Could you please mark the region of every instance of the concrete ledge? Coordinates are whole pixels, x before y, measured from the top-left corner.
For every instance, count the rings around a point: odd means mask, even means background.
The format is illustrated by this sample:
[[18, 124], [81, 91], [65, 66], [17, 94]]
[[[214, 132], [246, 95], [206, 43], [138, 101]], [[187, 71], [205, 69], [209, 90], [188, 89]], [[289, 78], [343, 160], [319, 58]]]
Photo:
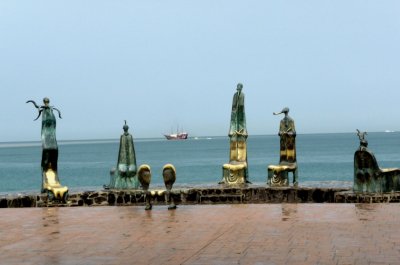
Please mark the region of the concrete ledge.
[[380, 193], [356, 193], [352, 191], [345, 191], [341, 192], [337, 192], [335, 195], [335, 203], [399, 203], [400, 201], [400, 192]]
[[[247, 203], [314, 203], [355, 202], [348, 188], [329, 188], [287, 187], [281, 188], [259, 187], [219, 187], [196, 188], [176, 189], [172, 191], [172, 197], [176, 204], [186, 204], [190, 205], [201, 204], [224, 204]], [[144, 205], [144, 192], [141, 190], [103, 190], [101, 191], [87, 191], [71, 193], [67, 204], [55, 203], [48, 202], [46, 194], [18, 195], [9, 195], [0, 197], [0, 208], [37, 207], [49, 207], [56, 206], [60, 207], [81, 206], [114, 206], [137, 205]], [[151, 200], [154, 205], [165, 205], [165, 190], [151, 190]], [[363, 202], [386, 202], [387, 200], [374, 199]], [[395, 197], [391, 196], [391, 201], [395, 200], [400, 201], [400, 193]]]

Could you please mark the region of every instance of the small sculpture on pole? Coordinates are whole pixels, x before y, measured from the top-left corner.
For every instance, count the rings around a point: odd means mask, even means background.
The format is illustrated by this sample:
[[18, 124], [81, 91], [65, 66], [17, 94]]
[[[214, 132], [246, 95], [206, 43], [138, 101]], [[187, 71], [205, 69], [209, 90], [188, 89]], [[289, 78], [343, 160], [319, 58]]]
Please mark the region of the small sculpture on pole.
[[172, 187], [176, 180], [176, 171], [175, 167], [171, 164], [165, 164], [163, 168], [162, 174], [166, 189], [165, 195], [165, 199], [166, 203], [170, 203], [168, 207], [168, 210], [176, 209], [177, 208], [172, 195], [171, 194]]
[[138, 170], [138, 178], [141, 185], [143, 189], [144, 193], [145, 206], [145, 210], [150, 210], [152, 209], [151, 198], [151, 194], [148, 189], [151, 181], [151, 170], [149, 165], [145, 164], [143, 165], [141, 165]]

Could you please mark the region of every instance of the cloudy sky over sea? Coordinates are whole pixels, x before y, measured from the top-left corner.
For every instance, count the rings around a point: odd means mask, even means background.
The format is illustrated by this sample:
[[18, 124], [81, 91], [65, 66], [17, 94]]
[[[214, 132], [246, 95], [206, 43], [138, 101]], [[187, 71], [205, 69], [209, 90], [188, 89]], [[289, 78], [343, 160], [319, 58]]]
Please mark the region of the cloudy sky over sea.
[[40, 121], [33, 122], [38, 113], [26, 100], [32, 99], [40, 103], [45, 96], [49, 97], [52, 105], [60, 109], [63, 117], [57, 124], [58, 140], [118, 138], [122, 131], [123, 120], [127, 120], [135, 137], [160, 137], [178, 126], [188, 131], [190, 136], [227, 135], [228, 131], [232, 98], [238, 81], [244, 84], [248, 134], [276, 134], [280, 117], [271, 115], [286, 106], [290, 107], [290, 115], [295, 119], [298, 133], [354, 132], [356, 128], [366, 131], [400, 130], [399, 116], [400, 80], [400, 2], [396, 0], [380, 1], [357, 0], [268, 1], [203, 0], [199, 1], [93, 1], [25, 1], [1, 0], [0, 5], [0, 86], [2, 101], [0, 108], [0, 142], [40, 140]]

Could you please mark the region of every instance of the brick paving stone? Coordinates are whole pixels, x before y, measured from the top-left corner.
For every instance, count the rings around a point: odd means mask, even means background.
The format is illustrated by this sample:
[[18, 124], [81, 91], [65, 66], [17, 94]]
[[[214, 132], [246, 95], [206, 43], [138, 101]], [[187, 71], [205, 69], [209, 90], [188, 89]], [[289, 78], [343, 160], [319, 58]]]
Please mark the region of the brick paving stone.
[[144, 211], [143, 207], [136, 206], [114, 207], [85, 207], [4, 209], [0, 209], [0, 264], [173, 264], [333, 264], [400, 264], [400, 204], [238, 204], [234, 205], [211, 205], [181, 206], [173, 211], [168, 211], [165, 206], [155, 206], [152, 211]]

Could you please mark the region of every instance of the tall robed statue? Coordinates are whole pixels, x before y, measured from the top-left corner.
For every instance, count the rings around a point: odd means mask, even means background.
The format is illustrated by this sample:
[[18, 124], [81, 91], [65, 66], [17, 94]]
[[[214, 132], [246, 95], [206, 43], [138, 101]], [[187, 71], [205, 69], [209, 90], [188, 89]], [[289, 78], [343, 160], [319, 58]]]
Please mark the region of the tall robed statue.
[[138, 179], [136, 175], [137, 171], [136, 157], [132, 135], [128, 132], [129, 127], [126, 123], [123, 127], [124, 132], [120, 138], [120, 143], [118, 156], [117, 167], [111, 171], [110, 184], [105, 187], [112, 189], [137, 189], [139, 185]]
[[285, 107], [281, 112], [277, 113], [273, 113], [274, 115], [285, 114], [284, 118], [280, 121], [280, 125], [278, 134], [280, 137], [280, 156], [279, 165], [270, 165], [268, 168], [268, 181], [267, 181], [270, 186], [289, 186], [288, 173], [292, 172], [293, 176], [293, 185], [296, 186], [298, 185], [297, 175], [298, 173], [296, 155], [296, 146], [295, 142], [296, 136], [296, 132], [294, 120], [288, 115], [289, 111], [289, 108]]
[[60, 185], [58, 174], [58, 147], [56, 137], [56, 118], [53, 111], [57, 111], [59, 118], [61, 118], [61, 112], [56, 108], [49, 105], [50, 101], [47, 97], [43, 99], [44, 105], [38, 106], [34, 100], [30, 100], [25, 103], [32, 103], [38, 110], [38, 115], [35, 120], [39, 119], [40, 115], [42, 118], [41, 134], [42, 146], [42, 159], [41, 163], [42, 175], [42, 184], [41, 193], [47, 193], [50, 200], [60, 200], [66, 202], [68, 198], [68, 188]]
[[242, 90], [243, 86], [240, 82], [237, 86], [237, 91], [234, 95], [232, 105], [230, 127], [228, 135], [230, 139], [230, 158], [229, 163], [223, 165], [223, 176], [220, 184], [243, 184], [248, 182], [247, 148], [247, 143], [246, 143], [248, 135], [246, 125], [245, 108], [244, 104], [245, 96]]

